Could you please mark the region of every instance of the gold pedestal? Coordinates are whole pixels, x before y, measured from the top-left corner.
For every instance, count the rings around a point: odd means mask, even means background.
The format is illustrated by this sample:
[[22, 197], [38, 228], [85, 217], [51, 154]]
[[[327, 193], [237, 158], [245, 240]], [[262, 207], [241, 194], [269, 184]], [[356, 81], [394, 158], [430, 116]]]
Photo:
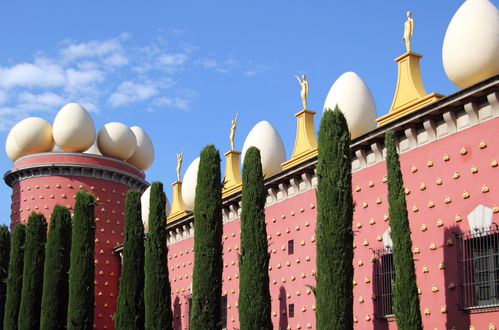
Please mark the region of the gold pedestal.
[[173, 193], [171, 210], [170, 213], [167, 218], [167, 223], [171, 222], [184, 216], [192, 212], [186, 210], [186, 208], [182, 198], [181, 192], [182, 182], [178, 181], [172, 183], [173, 189]]
[[378, 126], [380, 126], [424, 106], [434, 102], [443, 97], [443, 95], [436, 93], [427, 94], [424, 88], [421, 77], [419, 61], [422, 57], [422, 55], [409, 51], [395, 59], [398, 64], [398, 77], [397, 86], [389, 113], [376, 119]]
[[317, 140], [314, 129], [314, 116], [316, 113], [312, 111], [304, 109], [295, 114], [297, 118], [297, 126], [295, 142], [293, 153], [290, 159], [283, 163], [282, 165], [284, 169], [290, 168], [304, 161], [317, 155]]
[[222, 197], [224, 198], [240, 190], [242, 185], [242, 181], [240, 173], [239, 159], [240, 159], [241, 152], [230, 150], [224, 154], [226, 157], [225, 174], [225, 178], [224, 185], [222, 189]]

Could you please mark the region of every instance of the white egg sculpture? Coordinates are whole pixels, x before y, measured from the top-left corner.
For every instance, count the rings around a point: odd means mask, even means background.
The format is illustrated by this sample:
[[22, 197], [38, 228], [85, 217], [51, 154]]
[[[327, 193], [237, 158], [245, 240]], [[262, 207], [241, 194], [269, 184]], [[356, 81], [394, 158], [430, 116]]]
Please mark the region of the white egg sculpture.
[[[24, 155], [52, 151], [54, 145], [54, 141], [52, 135], [52, 127], [49, 122], [41, 118], [35, 117], [29, 117], [16, 124], [12, 129], [9, 135], [11, 135], [11, 140], [7, 139], [9, 146], [6, 145], [6, 150], [10, 150], [12, 154]], [[11, 145], [14, 140], [15, 145]], [[13, 153], [12, 151], [18, 151]]]
[[85, 151], [83, 152], [87, 154], [92, 154], [102, 156], [102, 154], [99, 149], [96, 143], [95, 142], [92, 146]]
[[467, 0], [460, 7], [454, 15], [447, 29], [444, 40], [442, 50], [442, 58], [445, 71], [449, 79], [457, 86], [461, 88], [465, 88], [494, 75], [499, 74], [499, 11], [491, 1], [487, 0]]
[[337, 104], [345, 116], [351, 133], [351, 137], [355, 138], [367, 132], [376, 128], [376, 106], [371, 92], [363, 80], [355, 72], [345, 72], [334, 83], [328, 93], [324, 105], [324, 110], [329, 109], [333, 110]]
[[259, 121], [251, 130], [245, 140], [242, 151], [241, 164], [243, 164], [246, 151], [252, 146], [257, 147], [260, 151], [262, 170], [265, 178], [268, 178], [282, 171], [282, 164], [286, 159], [286, 155], [284, 145], [280, 135], [274, 127], [267, 121]]
[[[151, 186], [149, 186], [144, 192], [141, 197], [141, 216], [145, 231], [148, 231], [148, 225], [150, 200], [150, 196]], [[165, 218], [170, 212], [171, 207], [167, 197], [166, 199], [165, 212]]]
[[152, 164], [154, 160], [154, 148], [151, 140], [147, 133], [141, 128], [137, 126], [134, 126], [130, 128], [134, 134], [137, 142], [134, 154], [126, 161], [134, 165], [143, 171], [147, 170]]
[[95, 140], [96, 134], [94, 122], [87, 110], [77, 103], [68, 103], [62, 107], [56, 116], [53, 125], [53, 136], [56, 143], [58, 145], [65, 151], [70, 152], [82, 152], [91, 147]]
[[187, 209], [194, 210], [195, 194], [196, 190], [198, 170], [199, 168], [200, 157], [195, 158], [188, 167], [184, 175], [182, 183], [182, 192], [181, 190], [183, 202]]
[[19, 147], [15, 141], [14, 139], [15, 129], [14, 131], [15, 126], [13, 127], [9, 133], [6, 140], [5, 147], [6, 152], [11, 161], [14, 161], [23, 156], [23, 152]]
[[97, 138], [97, 145], [102, 155], [116, 158], [121, 160], [125, 160], [130, 158], [136, 150], [137, 143], [134, 132], [125, 124], [117, 122], [111, 122], [106, 124], [99, 130]]

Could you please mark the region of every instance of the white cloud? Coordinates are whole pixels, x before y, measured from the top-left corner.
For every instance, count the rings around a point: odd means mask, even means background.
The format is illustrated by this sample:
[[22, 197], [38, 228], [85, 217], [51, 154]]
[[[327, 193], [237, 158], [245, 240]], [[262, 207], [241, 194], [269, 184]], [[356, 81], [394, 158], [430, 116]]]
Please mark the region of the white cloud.
[[104, 41], [97, 41], [95, 40], [83, 43], [75, 44], [71, 44], [61, 50], [61, 53], [64, 58], [68, 60], [74, 60], [80, 58], [100, 56], [103, 56], [116, 53], [122, 53], [122, 47], [120, 42], [117, 38]]
[[165, 54], [161, 55], [158, 59], [160, 64], [168, 66], [179, 66], [185, 63], [186, 56], [187, 55], [179, 53], [177, 54]]
[[110, 96], [108, 100], [109, 104], [114, 108], [127, 104], [139, 101], [143, 101], [148, 99], [157, 94], [158, 92], [157, 88], [151, 83], [145, 84], [137, 83], [130, 81], [125, 81], [118, 86], [117, 91]]
[[22, 104], [27, 104], [44, 108], [51, 108], [63, 105], [64, 104], [64, 100], [61, 96], [51, 92], [48, 92], [39, 94], [35, 94], [27, 92], [24, 92], [18, 95], [18, 101]]
[[38, 60], [33, 63], [23, 63], [15, 65], [11, 67], [3, 68], [0, 67], [0, 87], [6, 88], [23, 87], [50, 87], [61, 86], [65, 80], [64, 70], [59, 65], [53, 64], [44, 60]]
[[190, 101], [188, 98], [178, 97], [169, 97], [163, 96], [154, 99], [153, 104], [155, 107], [162, 108], [175, 108], [187, 111], [191, 110], [190, 109]]

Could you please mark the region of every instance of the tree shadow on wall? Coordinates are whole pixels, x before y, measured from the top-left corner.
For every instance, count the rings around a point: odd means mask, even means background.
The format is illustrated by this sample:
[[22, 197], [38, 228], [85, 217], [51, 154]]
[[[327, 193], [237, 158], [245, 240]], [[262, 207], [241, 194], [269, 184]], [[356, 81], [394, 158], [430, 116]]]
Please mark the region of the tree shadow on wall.
[[[436, 271], [443, 271], [445, 287], [441, 289], [445, 292], [445, 306], [441, 306], [441, 308], [446, 308], [446, 313], [444, 313], [446, 321], [446, 329], [469, 329], [470, 323], [470, 314], [459, 309], [460, 292], [461, 288], [459, 286], [459, 276], [464, 275], [459, 273], [463, 271], [459, 265], [459, 250], [462, 243], [464, 243], [457, 237], [461, 232], [458, 226], [452, 226], [444, 229], [443, 246], [444, 252], [443, 261], [443, 265], [439, 265], [439, 268], [445, 267]], [[442, 313], [442, 310], [434, 312]]]
[[182, 313], [181, 308], [180, 299], [177, 295], [175, 299], [174, 298], [173, 309], [173, 319], [174, 317], [173, 324], [173, 329], [177, 330], [181, 330], [182, 328]]
[[287, 305], [287, 301], [286, 290], [282, 285], [279, 290], [279, 330], [283, 330], [287, 329], [288, 325]]

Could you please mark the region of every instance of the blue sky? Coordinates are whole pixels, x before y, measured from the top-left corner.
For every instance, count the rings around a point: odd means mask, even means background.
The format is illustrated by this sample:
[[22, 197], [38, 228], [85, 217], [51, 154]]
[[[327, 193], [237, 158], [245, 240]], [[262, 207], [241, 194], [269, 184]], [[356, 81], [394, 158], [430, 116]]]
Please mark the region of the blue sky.
[[[458, 89], [447, 79], [442, 65], [441, 48], [447, 25], [462, 1], [368, 1], [362, 0], [340, 1], [116, 1], [4, 1], [0, 5], [0, 134], [3, 144], [9, 130], [16, 122], [29, 116], [40, 116], [52, 122], [57, 111], [67, 102], [81, 103], [92, 113], [97, 129], [109, 121], [120, 121], [131, 126], [142, 126], [153, 139], [156, 155], [154, 165], [146, 172], [148, 181], [159, 180], [164, 182], [167, 195], [171, 196], [170, 183], [175, 180], [176, 153], [185, 148], [183, 172], [205, 144], [214, 143], [222, 154], [229, 149], [230, 121], [238, 111], [239, 117], [235, 149], [241, 150], [246, 135], [258, 121], [267, 120], [281, 133], [288, 158], [293, 148], [296, 122], [293, 114], [301, 109], [300, 87], [292, 75], [306, 73], [310, 84], [309, 109], [318, 111], [316, 127], [320, 119], [320, 111], [327, 93], [333, 82], [345, 71], [354, 71], [362, 77], [373, 93], [379, 116], [386, 113], [391, 103], [397, 77], [397, 67], [393, 59], [406, 51], [402, 38], [406, 10], [412, 10], [415, 23], [415, 34], [412, 40], [413, 50], [424, 55], [421, 64], [422, 76], [427, 92], [452, 93]], [[0, 223], [9, 223], [11, 189], [2, 183], [0, 190]], [[3, 151], [0, 156], [1, 171], [6, 172], [12, 164]]]

